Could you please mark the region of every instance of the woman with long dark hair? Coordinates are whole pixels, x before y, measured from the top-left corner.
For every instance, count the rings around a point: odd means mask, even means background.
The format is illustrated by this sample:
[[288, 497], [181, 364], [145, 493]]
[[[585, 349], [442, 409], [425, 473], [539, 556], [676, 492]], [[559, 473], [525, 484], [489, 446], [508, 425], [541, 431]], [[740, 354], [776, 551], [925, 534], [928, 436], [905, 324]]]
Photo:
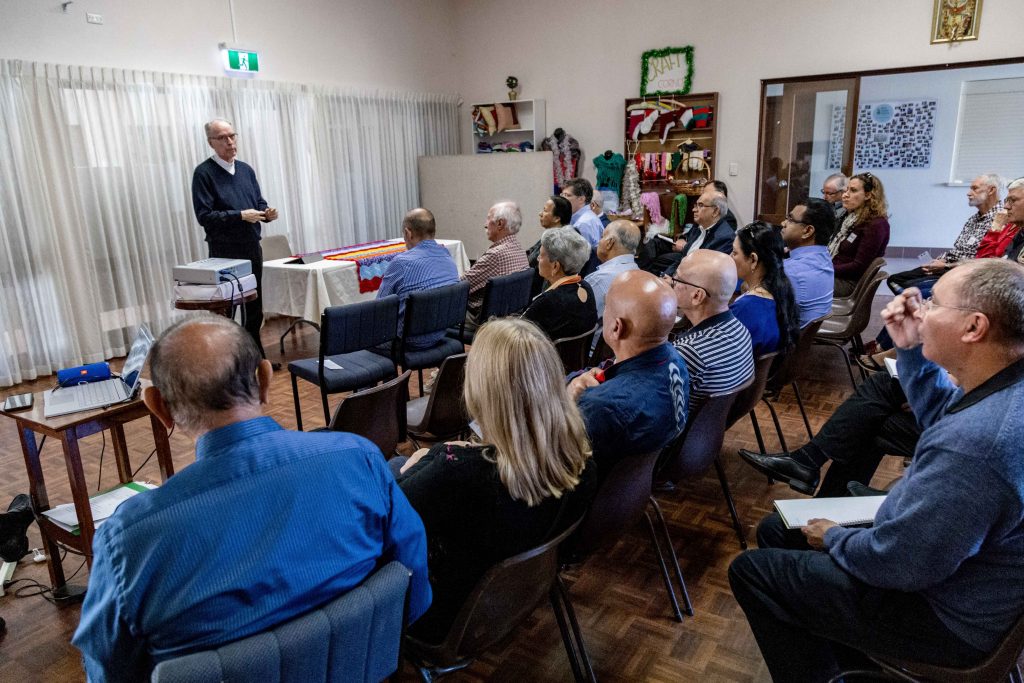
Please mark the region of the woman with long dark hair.
[[738, 277], [743, 281], [742, 292], [730, 307], [734, 314], [750, 331], [755, 357], [776, 351], [787, 351], [795, 345], [799, 335], [799, 315], [792, 286], [783, 269], [784, 243], [778, 231], [765, 222], [759, 221], [747, 225], [736, 232], [731, 255], [736, 265]]

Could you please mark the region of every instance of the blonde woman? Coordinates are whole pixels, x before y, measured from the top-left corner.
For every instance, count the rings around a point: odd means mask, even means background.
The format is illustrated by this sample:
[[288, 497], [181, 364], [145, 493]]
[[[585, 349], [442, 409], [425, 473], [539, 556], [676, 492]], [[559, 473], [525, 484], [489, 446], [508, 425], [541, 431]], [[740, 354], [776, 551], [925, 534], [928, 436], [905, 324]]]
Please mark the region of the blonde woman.
[[596, 469], [590, 457], [590, 447], [580, 413], [566, 392], [561, 362], [550, 340], [534, 325], [526, 320], [505, 318], [486, 323], [478, 331], [466, 362], [464, 393], [467, 411], [478, 425], [482, 443], [447, 442], [420, 451], [407, 461], [398, 476], [399, 484], [425, 524], [429, 547], [428, 563], [434, 599], [429, 610], [411, 629], [417, 637], [437, 643], [443, 638], [467, 595], [489, 566], [547, 540], [583, 515], [596, 489]]
[[887, 204], [883, 185], [877, 177], [865, 172], [853, 176], [842, 196], [842, 203], [847, 212], [840, 227], [830, 241], [829, 252], [832, 257], [835, 274], [834, 296], [839, 297], [851, 295], [858, 281], [873, 260], [884, 255], [890, 236], [890, 228], [887, 218]]

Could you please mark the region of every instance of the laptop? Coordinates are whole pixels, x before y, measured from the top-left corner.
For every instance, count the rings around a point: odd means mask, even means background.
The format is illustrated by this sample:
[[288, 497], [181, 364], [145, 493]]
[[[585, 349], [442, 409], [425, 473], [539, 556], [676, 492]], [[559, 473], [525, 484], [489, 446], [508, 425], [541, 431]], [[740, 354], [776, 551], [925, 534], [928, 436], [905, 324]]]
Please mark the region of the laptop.
[[122, 376], [102, 381], [52, 389], [44, 393], [44, 417], [49, 418], [77, 412], [101, 408], [131, 400], [137, 391], [141, 381], [141, 373], [154, 339], [149, 329], [143, 323], [136, 334], [131, 349], [122, 369]]

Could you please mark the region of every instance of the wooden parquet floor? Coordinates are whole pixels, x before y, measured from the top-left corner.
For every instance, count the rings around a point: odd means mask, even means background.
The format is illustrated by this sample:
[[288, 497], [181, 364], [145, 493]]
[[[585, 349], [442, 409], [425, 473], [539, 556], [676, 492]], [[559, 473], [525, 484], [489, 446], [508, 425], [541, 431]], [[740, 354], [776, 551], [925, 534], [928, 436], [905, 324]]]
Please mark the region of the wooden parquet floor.
[[[598, 678], [609, 681], [680, 681], [749, 682], [770, 680], [744, 616], [730, 593], [725, 570], [740, 550], [714, 473], [661, 500], [695, 609], [695, 616], [674, 622], [647, 533], [640, 525], [611, 548], [567, 574], [570, 592]], [[0, 642], [0, 682], [84, 681], [79, 655], [69, 642], [79, 619], [79, 606], [56, 606], [39, 597], [16, 597], [10, 592], [0, 599], [0, 613], [7, 622], [8, 634]], [[566, 681], [572, 678], [551, 609], [543, 604], [512, 638], [486, 654], [466, 670], [450, 677], [451, 681]], [[756, 446], [749, 421], [743, 420], [726, 435], [722, 456], [751, 545], [755, 523], [769, 511], [773, 498], [796, 496], [786, 485], [768, 486], [765, 479], [739, 461], [735, 449]], [[800, 384], [815, 431], [852, 390], [837, 351], [816, 347], [807, 363], [809, 379]], [[27, 476], [13, 421], [0, 418], [0, 502], [5, 506], [15, 494], [28, 491]], [[275, 341], [287, 323], [275, 318], [264, 329], [264, 341], [272, 359], [284, 361], [316, 355], [315, 331], [306, 327], [287, 342], [285, 357], [280, 359]], [[92, 436], [81, 442], [87, 480], [109, 487], [117, 483], [108, 445], [102, 473], [100, 469], [101, 436]], [[58, 444], [47, 443], [43, 452], [44, 471], [52, 502], [70, 501], [66, 471]], [[287, 428], [294, 428], [295, 420], [287, 370], [274, 375], [269, 413]], [[806, 434], [791, 392], [786, 391], [778, 406], [786, 438], [792, 447], [806, 441]], [[126, 429], [133, 466], [138, 467], [153, 447], [147, 424], [140, 421]], [[323, 425], [318, 395], [310, 384], [301, 383], [306, 428]], [[178, 471], [194, 460], [193, 444], [177, 433], [170, 439]], [[35, 565], [30, 555], [21, 561], [14, 578], [47, 582], [46, 565]], [[902, 464], [888, 457], [874, 483], [879, 486], [898, 476]], [[769, 450], [778, 446], [766, 408], [758, 409]], [[46, 388], [54, 381], [48, 378], [3, 391], [3, 395]], [[142, 467], [139, 477], [159, 481], [155, 460]], [[75, 555], [65, 559], [65, 572], [73, 573], [80, 562]], [[416, 681], [413, 670], [406, 666], [398, 680]], [[29, 529], [32, 547], [40, 545], [37, 527]], [[83, 568], [72, 582], [85, 584], [88, 572]]]

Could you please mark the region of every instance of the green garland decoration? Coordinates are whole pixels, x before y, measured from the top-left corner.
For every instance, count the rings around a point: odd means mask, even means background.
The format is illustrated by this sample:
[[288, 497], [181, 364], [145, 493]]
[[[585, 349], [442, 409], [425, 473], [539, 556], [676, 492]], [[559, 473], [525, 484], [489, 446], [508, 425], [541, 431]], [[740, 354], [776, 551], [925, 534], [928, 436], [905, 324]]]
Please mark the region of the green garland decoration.
[[[665, 95], [684, 95], [690, 92], [693, 74], [693, 59], [694, 49], [691, 45], [683, 47], [670, 47], [647, 51], [642, 54], [642, 65], [640, 95], [642, 97]], [[686, 61], [686, 73], [684, 85], [681, 90], [661, 91], [648, 91], [649, 71], [649, 59], [663, 58], [676, 54], [682, 54]]]

